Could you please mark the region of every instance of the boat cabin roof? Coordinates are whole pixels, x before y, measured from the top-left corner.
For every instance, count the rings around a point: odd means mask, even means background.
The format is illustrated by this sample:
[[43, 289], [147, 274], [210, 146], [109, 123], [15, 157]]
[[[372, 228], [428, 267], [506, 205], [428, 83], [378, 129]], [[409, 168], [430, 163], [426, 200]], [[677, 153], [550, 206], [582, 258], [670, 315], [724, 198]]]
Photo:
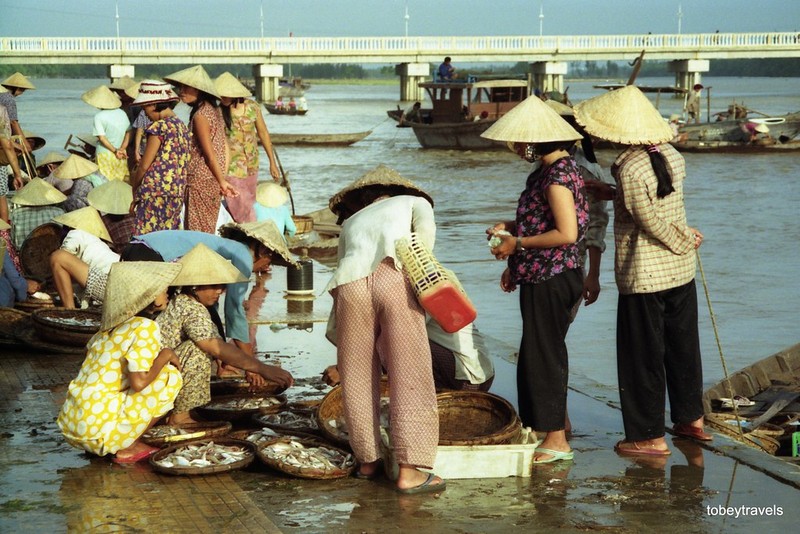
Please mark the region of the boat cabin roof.
[[469, 82], [421, 82], [418, 86], [425, 89], [432, 104], [432, 123], [449, 123], [471, 121], [477, 118], [496, 119], [500, 117], [520, 102], [528, 98], [528, 84], [526, 80], [510, 79], [500, 79]]
[[450, 82], [422, 82], [417, 85], [425, 89], [434, 88], [449, 89], [484, 88], [513, 87], [527, 87], [529, 83], [525, 80], [503, 79], [501, 80], [488, 80], [473, 82], [460, 81]]

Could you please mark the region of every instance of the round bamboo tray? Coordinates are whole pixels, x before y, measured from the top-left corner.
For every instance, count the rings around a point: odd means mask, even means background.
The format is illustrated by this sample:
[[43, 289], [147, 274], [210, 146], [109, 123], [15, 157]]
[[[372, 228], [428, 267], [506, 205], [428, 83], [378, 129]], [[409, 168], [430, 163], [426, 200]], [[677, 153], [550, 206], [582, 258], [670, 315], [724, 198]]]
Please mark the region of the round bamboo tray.
[[26, 300], [17, 302], [14, 304], [15, 308], [28, 313], [41, 309], [46, 308], [55, 308], [55, 304], [53, 300], [47, 300], [30, 297]]
[[[255, 395], [243, 394], [241, 395], [227, 395], [214, 397], [209, 403], [196, 409], [205, 419], [214, 420], [237, 421], [244, 419], [249, 418], [255, 414], [268, 413], [275, 413], [281, 411], [285, 405], [287, 401], [286, 397], [282, 395]], [[252, 399], [265, 398], [270, 397], [277, 399], [279, 403], [267, 408], [227, 408], [221, 406], [227, 402], [242, 399]]]
[[228, 421], [215, 421], [213, 422], [203, 422], [184, 425], [176, 428], [186, 432], [182, 434], [155, 436], [149, 435], [151, 431], [162, 428], [162, 426], [156, 426], [147, 431], [142, 435], [141, 440], [149, 445], [161, 447], [186, 441], [216, 437], [226, 436], [232, 429], [232, 424]]
[[[195, 475], [202, 475], [225, 472], [243, 468], [252, 463], [255, 457], [256, 449], [255, 445], [250, 442], [223, 437], [215, 439], [207, 439], [185, 442], [168, 447], [157, 452], [151, 456], [149, 461], [154, 470], [167, 474], [188, 476]], [[216, 444], [228, 446], [235, 446], [240, 447], [248, 452], [245, 458], [228, 464], [222, 464], [203, 467], [192, 466], [180, 467], [167, 467], [158, 463], [167, 456], [176, 451], [184, 447], [195, 445], [205, 445], [212, 441]]]
[[224, 395], [246, 395], [269, 396], [274, 396], [283, 392], [286, 388], [281, 386], [276, 383], [268, 381], [264, 386], [251, 386], [249, 382], [243, 377], [228, 377], [222, 378], [216, 377], [212, 377], [211, 384], [211, 393], [213, 397]]
[[[96, 310], [82, 310], [58, 308], [44, 308], [32, 312], [31, 316], [34, 328], [40, 337], [50, 342], [58, 342], [73, 346], [85, 346], [92, 336], [98, 332], [101, 322], [101, 312]], [[71, 320], [84, 321], [91, 324], [83, 325], [64, 324], [58, 320]]]
[[[257, 414], [252, 417], [253, 421], [257, 424], [274, 430], [280, 433], [291, 434], [295, 432], [299, 432], [307, 434], [314, 434], [319, 432], [319, 427], [315, 414], [310, 413], [289, 412], [285, 411], [272, 414]], [[283, 414], [293, 414], [299, 418], [288, 424], [281, 423], [281, 419], [287, 417]]]
[[[348, 435], [344, 432], [338, 431], [329, 425], [329, 422], [333, 420], [344, 421], [344, 406], [341, 385], [337, 385], [330, 390], [321, 401], [317, 410], [316, 416], [320, 434], [327, 440], [340, 446], [349, 448], [349, 440]], [[383, 377], [381, 381], [381, 397], [389, 397], [389, 386], [387, 377]]]
[[[350, 476], [356, 465], [355, 458], [347, 452], [316, 440], [296, 438], [280, 438], [264, 444], [257, 448], [257, 456], [263, 463], [269, 467], [289, 475], [306, 479], [331, 479], [344, 478]], [[323, 468], [311, 466], [306, 467], [293, 465], [280, 459], [268, 456], [266, 452], [269, 448], [282, 443], [288, 444], [291, 440], [297, 442], [307, 448], [316, 447], [324, 447], [342, 455], [345, 459], [342, 465], [335, 468]]]
[[47, 280], [53, 277], [49, 261], [50, 254], [61, 246], [61, 225], [52, 222], [40, 225], [33, 230], [24, 241], [19, 250], [19, 259], [25, 276], [35, 276]]
[[506, 399], [490, 393], [471, 391], [451, 391], [437, 394], [439, 417], [439, 445], [495, 445], [512, 443], [521, 430], [521, 423], [512, 405]]
[[[726, 434], [726, 435], [751, 447], [759, 449], [773, 456], [780, 447], [780, 443], [774, 436], [759, 429], [749, 433], [740, 433], [738, 425], [734, 422], [730, 422], [736, 418], [731, 414], [706, 413], [704, 417], [705, 424], [716, 431]], [[742, 424], [746, 424], [746, 420], [742, 419]]]

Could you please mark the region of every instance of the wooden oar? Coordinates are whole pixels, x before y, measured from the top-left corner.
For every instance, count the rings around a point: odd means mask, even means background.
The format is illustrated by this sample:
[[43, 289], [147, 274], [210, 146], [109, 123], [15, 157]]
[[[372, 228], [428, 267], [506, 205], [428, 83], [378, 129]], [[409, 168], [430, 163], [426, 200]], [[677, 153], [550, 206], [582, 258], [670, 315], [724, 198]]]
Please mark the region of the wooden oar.
[[281, 174], [282, 180], [282, 184], [286, 189], [289, 195], [292, 211], [292, 215], [296, 215], [294, 201], [290, 183], [288, 177], [288, 173], [284, 171], [284, 169], [281, 162], [277, 151], [273, 144], [273, 152]]
[[633, 85], [637, 77], [642, 65], [644, 55], [646, 50], [642, 50], [640, 54], [634, 61], [633, 66], [633, 70], [628, 80], [626, 85]]
[[768, 421], [796, 399], [800, 396], [800, 391], [793, 391], [789, 390], [780, 392], [775, 398], [767, 410], [763, 414], [746, 425], [745, 432], [751, 432], [757, 429], [762, 424]]

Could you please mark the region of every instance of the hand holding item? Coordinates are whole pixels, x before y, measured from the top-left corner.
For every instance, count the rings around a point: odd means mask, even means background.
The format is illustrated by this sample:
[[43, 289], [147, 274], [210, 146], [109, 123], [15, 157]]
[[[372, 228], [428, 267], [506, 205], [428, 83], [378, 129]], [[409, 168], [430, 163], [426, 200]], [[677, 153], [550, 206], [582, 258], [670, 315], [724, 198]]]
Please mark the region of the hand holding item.
[[696, 229], [689, 226], [689, 230], [694, 234], [695, 242], [695, 249], [698, 249], [700, 247], [702, 243], [704, 238], [703, 234]]
[[510, 271], [507, 267], [502, 274], [500, 284], [501, 289], [505, 292], [513, 292], [516, 288], [516, 284], [512, 280]]
[[266, 385], [266, 381], [260, 374], [249, 371], [246, 371], [245, 376], [246, 379], [252, 387], [260, 387]]

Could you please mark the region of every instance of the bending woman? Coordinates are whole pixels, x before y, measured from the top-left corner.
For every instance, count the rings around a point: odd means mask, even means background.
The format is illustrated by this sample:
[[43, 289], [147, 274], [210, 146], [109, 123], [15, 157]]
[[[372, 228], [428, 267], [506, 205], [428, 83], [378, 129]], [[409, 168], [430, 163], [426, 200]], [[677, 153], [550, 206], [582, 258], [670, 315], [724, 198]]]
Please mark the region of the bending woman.
[[245, 353], [233, 344], [224, 341], [210, 315], [208, 307], [216, 305], [227, 284], [247, 282], [247, 278], [231, 263], [205, 245], [199, 243], [179, 261], [184, 268], [173, 284], [184, 288], [170, 302], [165, 311], [155, 320], [161, 328], [162, 345], [174, 349], [180, 360], [184, 385], [175, 401], [175, 408], [168, 420], [170, 425], [181, 425], [194, 422], [190, 415], [190, 410], [210, 402], [211, 361], [214, 357], [227, 364], [257, 374], [284, 389], [292, 385], [293, 381], [292, 375], [279, 367], [264, 364]]
[[113, 454], [116, 463], [133, 463], [144, 459], [157, 450], [139, 441], [141, 435], [171, 409], [182, 384], [178, 360], [174, 350], [162, 348], [158, 324], [147, 317], [151, 312], [163, 310], [167, 303], [167, 288], [180, 271], [181, 265], [150, 262], [129, 262], [113, 264], [109, 277], [100, 330], [88, 343], [88, 353], [76, 378], [70, 382], [66, 399], [56, 422], [69, 444], [101, 456]]
[[418, 467], [432, 468], [438, 446], [439, 425], [430, 351], [425, 330], [425, 316], [396, 258], [395, 241], [416, 231], [423, 242], [432, 249], [435, 238], [435, 226], [431, 199], [426, 193], [391, 169], [381, 165], [333, 196], [328, 204], [343, 222], [338, 251], [339, 261], [337, 270], [327, 288], [333, 295], [337, 329], [337, 364], [341, 377], [346, 419], [350, 433], [350, 442], [359, 464], [358, 478], [374, 478], [379, 472], [381, 453], [379, 416], [381, 363], [388, 371], [390, 394], [391, 440], [400, 469], [396, 487], [400, 493], [438, 492], [446, 489], [445, 482], [439, 477], [419, 471]]
[[573, 453], [566, 439], [565, 424], [568, 377], [568, 354], [565, 340], [572, 317], [572, 310], [581, 297], [583, 286], [580, 243], [584, 236], [588, 221], [588, 205], [580, 172], [568, 150], [581, 136], [554, 111], [534, 95], [505, 115], [482, 135], [487, 138], [513, 142], [519, 154], [529, 160], [540, 159], [541, 165], [528, 176], [525, 189], [520, 195], [515, 220], [497, 223], [486, 234], [500, 236], [501, 242], [491, 250], [497, 259], [508, 259], [508, 266], [502, 274], [500, 285], [503, 291], [510, 292], [520, 287], [520, 304], [523, 326], [517, 372], [518, 403], [522, 424], [547, 434], [535, 453], [533, 463], [539, 464], [572, 459]]

